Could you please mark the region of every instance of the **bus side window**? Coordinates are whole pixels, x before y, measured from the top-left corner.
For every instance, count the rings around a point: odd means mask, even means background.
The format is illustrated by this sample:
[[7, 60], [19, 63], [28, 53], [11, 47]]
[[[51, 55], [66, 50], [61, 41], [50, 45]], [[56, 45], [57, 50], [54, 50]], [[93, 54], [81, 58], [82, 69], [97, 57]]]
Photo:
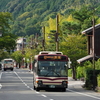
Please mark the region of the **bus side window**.
[[37, 67], [37, 62], [35, 62], [34, 67]]
[[33, 69], [34, 71], [35, 60], [33, 62]]
[[37, 72], [38, 62], [36, 61], [34, 65], [34, 71]]
[[33, 69], [35, 72], [36, 66], [36, 60], [34, 60], [33, 63]]

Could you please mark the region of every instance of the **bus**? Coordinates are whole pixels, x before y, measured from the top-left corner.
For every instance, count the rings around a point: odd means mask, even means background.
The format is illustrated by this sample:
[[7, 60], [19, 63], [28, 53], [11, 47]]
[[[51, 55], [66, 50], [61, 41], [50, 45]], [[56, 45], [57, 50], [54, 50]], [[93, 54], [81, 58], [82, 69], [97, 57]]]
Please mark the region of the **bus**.
[[3, 69], [4, 71], [9, 70], [13, 71], [14, 67], [14, 60], [11, 58], [6, 58], [8, 59], [3, 59], [2, 61]]
[[66, 91], [66, 89], [68, 86], [68, 57], [61, 52], [53, 51], [54, 52], [50, 51], [43, 51], [41, 52], [37, 55], [35, 55], [33, 63], [33, 84], [34, 90], [39, 91], [44, 89], [45, 90], [50, 88], [53, 89], [51, 88], [55, 89], [59, 89], [63, 91]]

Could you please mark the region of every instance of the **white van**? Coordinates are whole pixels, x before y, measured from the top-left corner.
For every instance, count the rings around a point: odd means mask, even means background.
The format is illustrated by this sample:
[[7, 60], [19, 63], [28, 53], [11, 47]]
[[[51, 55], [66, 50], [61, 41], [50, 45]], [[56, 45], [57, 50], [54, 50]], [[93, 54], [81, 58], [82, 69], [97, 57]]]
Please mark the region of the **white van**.
[[14, 67], [14, 60], [10, 58], [6, 59], [3, 59], [2, 63], [3, 65], [3, 69], [4, 71], [9, 70], [13, 71]]

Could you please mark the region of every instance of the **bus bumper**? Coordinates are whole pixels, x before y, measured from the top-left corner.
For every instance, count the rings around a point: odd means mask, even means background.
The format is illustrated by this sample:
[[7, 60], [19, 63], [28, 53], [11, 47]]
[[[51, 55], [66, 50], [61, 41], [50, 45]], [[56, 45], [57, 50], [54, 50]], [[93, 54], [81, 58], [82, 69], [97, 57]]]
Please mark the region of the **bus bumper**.
[[45, 84], [44, 84], [41, 82], [37, 84], [37, 87], [40, 88], [68, 88], [68, 84], [65, 82], [66, 83], [61, 82], [63, 83], [59, 85]]

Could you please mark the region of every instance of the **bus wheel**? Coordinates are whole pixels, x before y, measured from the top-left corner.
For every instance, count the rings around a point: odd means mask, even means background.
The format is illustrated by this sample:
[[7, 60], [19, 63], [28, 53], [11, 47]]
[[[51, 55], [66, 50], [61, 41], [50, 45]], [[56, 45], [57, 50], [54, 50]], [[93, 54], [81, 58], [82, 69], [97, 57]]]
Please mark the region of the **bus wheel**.
[[40, 89], [38, 88], [36, 88], [36, 91], [40, 91]]

